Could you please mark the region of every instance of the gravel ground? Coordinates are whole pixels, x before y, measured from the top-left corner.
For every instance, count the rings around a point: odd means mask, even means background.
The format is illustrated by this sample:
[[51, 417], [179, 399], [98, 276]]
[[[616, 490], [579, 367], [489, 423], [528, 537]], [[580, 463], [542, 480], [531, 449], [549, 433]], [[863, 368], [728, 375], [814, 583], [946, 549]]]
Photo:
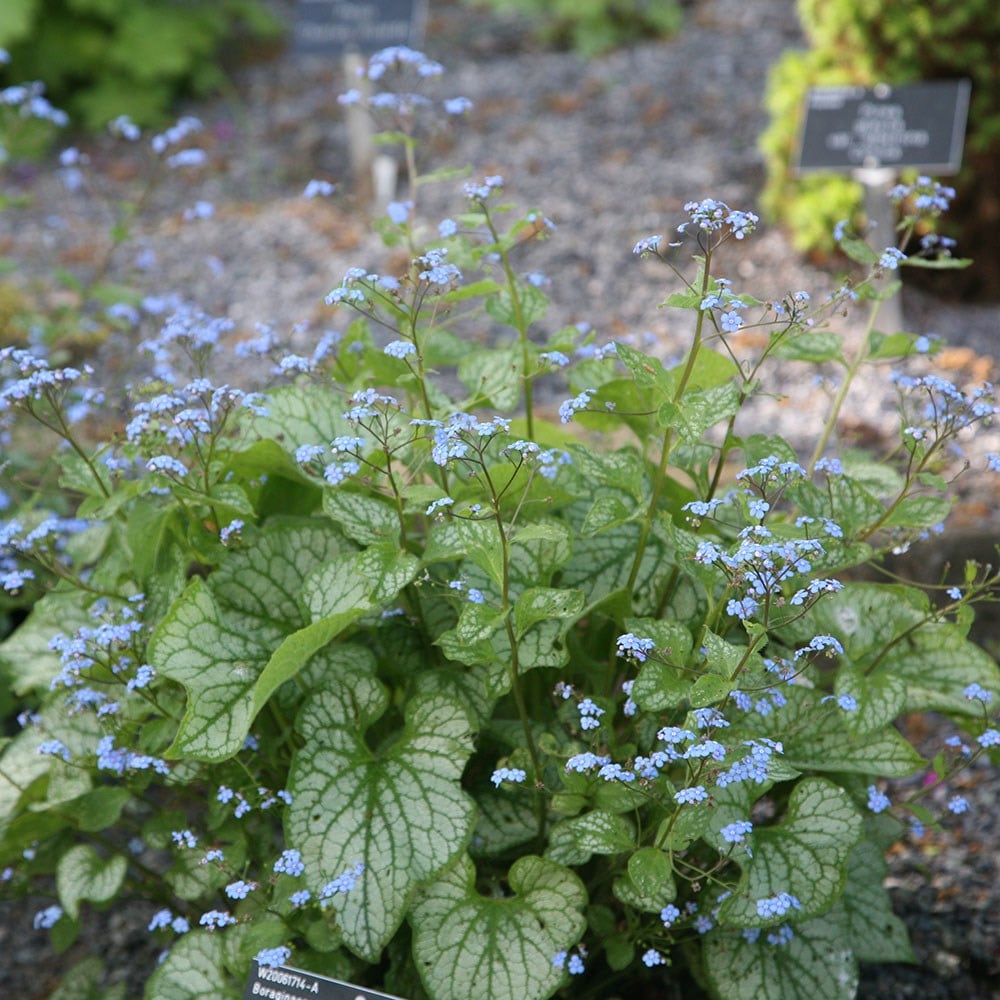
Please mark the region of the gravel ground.
[[[715, 196], [738, 208], [754, 209], [764, 176], [756, 139], [767, 121], [761, 103], [767, 69], [786, 47], [802, 44], [791, 0], [701, 0], [689, 9], [684, 30], [672, 41], [639, 45], [593, 60], [535, 49], [517, 19], [470, 11], [453, 1], [433, 3], [426, 50], [447, 65], [441, 95], [471, 97], [478, 107], [452, 138], [432, 140], [436, 163], [469, 164], [472, 176], [501, 173], [512, 202], [542, 210], [558, 227], [550, 240], [528, 247], [520, 265], [553, 276], [547, 328], [588, 321], [603, 339], [633, 336], [668, 357], [684, 350], [688, 320], [656, 307], [673, 287], [668, 269], [632, 257], [636, 240], [678, 223], [684, 201]], [[151, 195], [133, 244], [112, 254], [107, 276], [157, 294], [174, 291], [235, 323], [234, 339], [251, 335], [260, 321], [305, 340], [334, 321], [321, 298], [352, 265], [385, 271], [392, 263], [380, 241], [369, 233], [367, 205], [351, 197], [345, 130], [335, 96], [345, 87], [338, 65], [286, 56], [239, 72], [233, 96], [191, 109], [208, 125], [211, 167], [196, 180], [172, 175]], [[892, 852], [889, 885], [896, 910], [910, 926], [918, 959], [916, 966], [875, 966], [865, 971], [859, 996], [872, 1000], [907, 998], [982, 1000], [1000, 995], [998, 904], [1000, 900], [1000, 833], [995, 772], [983, 766], [961, 779], [971, 812]], [[52, 262], [86, 271], [103, 259], [110, 216], [98, 199], [67, 192], [51, 173], [23, 170], [9, 187], [31, 201], [0, 216], [0, 255], [18, 260], [20, 274], [31, 281], [51, 272]], [[991, 378], [1000, 307], [944, 304], [908, 289], [902, 302], [906, 329], [940, 335], [951, 345], [938, 362], [959, 383]], [[724, 266], [738, 288], [771, 299], [802, 287], [818, 299], [839, 285], [838, 274], [799, 259], [780, 230], [766, 225]], [[29, 929], [33, 905], [11, 905], [0, 922], [0, 991], [29, 1000], [49, 996], [64, 960], [52, 961], [45, 933]], [[116, 979], [128, 978], [137, 995], [151, 955], [141, 947], [143, 914], [95, 913], [75, 957], [91, 949], [108, 954]], [[929, 563], [968, 549], [989, 560], [1000, 534], [995, 488], [982, 477], [971, 476], [964, 487], [953, 530]], [[762, 400], [752, 419], [800, 441], [819, 427], [824, 401], [806, 369], [781, 371], [783, 400]], [[892, 428], [895, 401], [882, 369], [863, 377], [840, 431], [877, 445]], [[91, 174], [114, 178], [93, 184], [115, 197], [134, 196], [144, 178], [138, 151], [92, 140], [86, 144]], [[418, 216], [429, 225], [461, 209], [460, 181], [421, 188]], [[312, 176], [338, 181], [341, 193], [330, 202], [302, 201], [301, 190]], [[130, 351], [113, 342], [103, 356], [108, 371], [130, 371]], [[214, 218], [185, 224], [180, 213], [201, 198], [215, 204]], [[917, 720], [929, 748], [950, 731], [942, 720]], [[970, 449], [974, 465], [984, 451], [1000, 451], [996, 429]], [[858, 314], [839, 323], [849, 344], [856, 343], [863, 325]], [[131, 265], [138, 250], [155, 253], [155, 266], [142, 272]], [[1000, 649], [1000, 628], [984, 635]]]

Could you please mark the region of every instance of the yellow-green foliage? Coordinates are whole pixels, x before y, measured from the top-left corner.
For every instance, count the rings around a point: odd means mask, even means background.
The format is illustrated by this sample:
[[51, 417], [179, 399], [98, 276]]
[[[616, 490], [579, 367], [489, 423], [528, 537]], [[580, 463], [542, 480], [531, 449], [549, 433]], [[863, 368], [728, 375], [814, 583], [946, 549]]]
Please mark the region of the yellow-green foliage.
[[955, 182], [960, 195], [953, 216], [961, 229], [962, 253], [976, 254], [969, 244], [969, 226], [990, 217], [994, 233], [1000, 210], [997, 182], [1000, 140], [1000, 4], [992, 0], [806, 0], [798, 0], [799, 15], [811, 48], [806, 52], [787, 52], [771, 71], [766, 100], [772, 122], [760, 140], [767, 162], [768, 181], [763, 198], [764, 210], [790, 227], [799, 249], [832, 249], [831, 231], [836, 222], [859, 211], [861, 188], [840, 176], [793, 178], [791, 168], [808, 88], [821, 85], [890, 83], [895, 85], [922, 80], [972, 78], [973, 87], [963, 173]]

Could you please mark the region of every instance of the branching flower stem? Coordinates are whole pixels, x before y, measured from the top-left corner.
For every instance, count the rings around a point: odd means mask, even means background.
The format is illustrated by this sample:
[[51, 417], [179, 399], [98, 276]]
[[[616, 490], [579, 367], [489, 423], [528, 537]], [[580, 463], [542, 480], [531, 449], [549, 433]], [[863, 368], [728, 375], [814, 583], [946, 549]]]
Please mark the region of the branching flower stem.
[[490, 214], [484, 205], [484, 217], [492, 239], [498, 250], [510, 293], [514, 319], [522, 356], [522, 381], [524, 392], [524, 405], [527, 435], [530, 440], [534, 440], [534, 424], [532, 379], [529, 373], [529, 342], [523, 308], [517, 284], [517, 280], [510, 261], [509, 254], [503, 243]]
[[[668, 426], [665, 430], [659, 463], [654, 477], [649, 504], [641, 526], [635, 554], [626, 587], [630, 595], [635, 585], [654, 519], [658, 510], [674, 441], [674, 426]], [[684, 369], [675, 389], [673, 400], [675, 404], [682, 398], [693, 372], [701, 348], [706, 310], [699, 310], [692, 343]], [[711, 251], [706, 252], [701, 291], [703, 297], [707, 294], [711, 278]]]
[[[484, 466], [484, 478], [492, 496], [492, 506], [502, 549], [501, 609], [510, 646], [510, 656], [508, 671], [512, 691], [520, 720], [524, 731], [527, 749], [532, 762], [536, 782], [542, 782], [542, 768], [532, 729], [531, 718], [521, 685], [519, 666], [519, 647], [513, 619], [513, 610], [510, 598], [510, 538], [500, 510], [500, 499], [488, 470]], [[545, 799], [540, 789], [535, 795], [535, 803], [539, 841], [544, 842], [547, 816]]]

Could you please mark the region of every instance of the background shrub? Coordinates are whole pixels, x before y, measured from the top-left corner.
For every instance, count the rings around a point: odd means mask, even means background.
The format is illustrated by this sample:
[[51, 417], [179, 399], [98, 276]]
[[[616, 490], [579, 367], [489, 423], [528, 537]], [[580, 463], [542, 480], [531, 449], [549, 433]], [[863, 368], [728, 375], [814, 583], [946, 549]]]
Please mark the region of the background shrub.
[[1, 68], [0, 81], [12, 84], [27, 80], [45, 80], [49, 99], [69, 113], [74, 122], [90, 128], [100, 128], [113, 118], [124, 113], [140, 124], [160, 124], [178, 96], [203, 95], [221, 87], [225, 77], [218, 58], [223, 45], [243, 37], [274, 37], [281, 26], [258, 0], [5, 0], [0, 7], [0, 47], [10, 51], [10, 64]]
[[[844, 176], [813, 176], [797, 179], [791, 173], [807, 90], [824, 85], [866, 85], [970, 77], [973, 85], [963, 169], [955, 184], [960, 193], [949, 217], [949, 235], [959, 235], [963, 249], [977, 264], [947, 286], [951, 293], [966, 296], [1000, 298], [1000, 259], [995, 250], [995, 230], [1000, 217], [1000, 68], [995, 57], [1000, 45], [1000, 6], [991, 0], [903, 0], [889, 5], [877, 0], [798, 0], [799, 14], [811, 47], [807, 52], [787, 52], [772, 70], [766, 101], [772, 122], [760, 141], [767, 160], [767, 184], [761, 200], [766, 212], [790, 227], [797, 248], [827, 252], [833, 249], [832, 230], [837, 221], [861, 210], [862, 187]], [[940, 277], [920, 275], [941, 292]]]
[[599, 53], [645, 38], [671, 35], [680, 28], [683, 15], [678, 0], [470, 0], [475, 3], [485, 4], [499, 10], [515, 10], [526, 14], [537, 23], [537, 35], [544, 43], [572, 48], [586, 55]]

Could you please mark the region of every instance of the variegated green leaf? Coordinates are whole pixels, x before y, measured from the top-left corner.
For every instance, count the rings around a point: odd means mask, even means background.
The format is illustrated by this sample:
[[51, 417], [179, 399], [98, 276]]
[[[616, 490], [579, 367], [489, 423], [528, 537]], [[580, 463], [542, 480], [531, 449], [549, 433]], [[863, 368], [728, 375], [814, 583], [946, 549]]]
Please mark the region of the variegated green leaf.
[[336, 557], [344, 545], [331, 526], [318, 522], [278, 523], [261, 534], [253, 547], [234, 554], [207, 582], [197, 577], [188, 586], [155, 630], [148, 652], [150, 662], [163, 675], [184, 685], [188, 695], [186, 710], [167, 756], [213, 760], [224, 759], [238, 751], [266, 694], [301, 665], [285, 656], [265, 680], [260, 697], [254, 696], [261, 674], [285, 636], [307, 624], [299, 593], [311, 569]]
[[796, 785], [790, 798], [787, 812], [781, 823], [755, 831], [752, 858], [733, 857], [744, 869], [738, 889], [722, 905], [719, 915], [720, 923], [748, 928], [781, 922], [779, 917], [764, 919], [757, 910], [758, 901], [786, 892], [799, 901], [801, 907], [789, 911], [787, 919], [808, 918], [829, 909], [842, 892], [846, 878], [846, 862], [851, 849], [861, 836], [862, 821], [847, 792], [840, 786], [821, 778], [805, 778]]
[[583, 884], [569, 869], [530, 854], [517, 860], [510, 868], [507, 881], [511, 895], [504, 897], [483, 897], [475, 890], [475, 870], [469, 858], [462, 858], [423, 891], [410, 916], [414, 932], [414, 956], [423, 982], [435, 1000], [467, 1000], [471, 997], [488, 997], [492, 1000], [544, 1000], [556, 991], [564, 975], [553, 963], [553, 956], [577, 943], [586, 923], [581, 911], [588, 900]]
[[853, 1000], [858, 986], [858, 962], [850, 946], [849, 935], [842, 916], [833, 912], [793, 926], [791, 939], [785, 943], [770, 943], [768, 931], [745, 936], [739, 932], [720, 929], [712, 932], [705, 938], [703, 966], [713, 994], [720, 1000]]
[[388, 692], [375, 678], [355, 676], [342, 686], [334, 679], [307, 703], [295, 726], [305, 743], [293, 760], [289, 784], [295, 798], [285, 817], [288, 840], [301, 851], [309, 871], [331, 878], [361, 862], [366, 867], [354, 890], [333, 900], [345, 943], [358, 956], [374, 961], [402, 921], [415, 886], [432, 877], [464, 849], [473, 823], [474, 805], [460, 787], [460, 778], [472, 747], [469, 720], [458, 701], [441, 694], [413, 697], [407, 705], [405, 729], [384, 748], [368, 747], [364, 733], [388, 708]]
[[85, 845], [76, 845], [68, 849], [59, 860], [56, 873], [59, 898], [64, 909], [74, 921], [78, 917], [80, 902], [85, 900], [97, 903], [106, 902], [115, 896], [123, 883], [128, 863], [124, 856], [115, 854], [106, 859], [99, 857], [91, 846]]

